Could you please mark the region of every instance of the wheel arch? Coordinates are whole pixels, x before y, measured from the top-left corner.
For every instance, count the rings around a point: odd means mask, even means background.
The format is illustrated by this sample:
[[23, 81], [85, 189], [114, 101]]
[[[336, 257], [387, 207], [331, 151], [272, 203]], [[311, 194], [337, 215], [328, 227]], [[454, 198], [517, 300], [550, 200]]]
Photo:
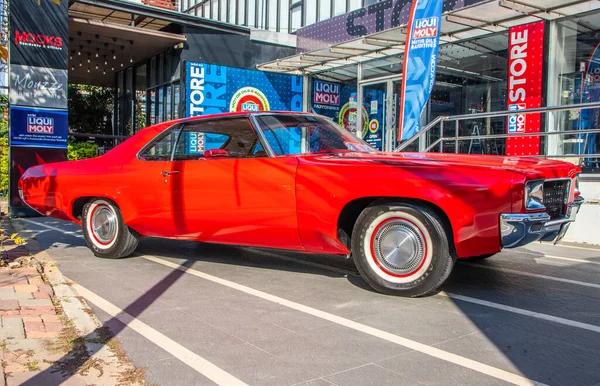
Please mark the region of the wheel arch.
[[121, 210], [121, 208], [117, 202], [113, 198], [105, 196], [93, 195], [88, 196], [81, 196], [72, 201], [71, 208], [71, 216], [75, 219], [81, 222], [82, 219], [83, 209], [86, 204], [94, 200], [98, 199], [102, 199], [108, 201], [115, 206]]
[[442, 222], [443, 227], [446, 232], [451, 253], [456, 257], [457, 253], [455, 244], [454, 231], [450, 219], [444, 210], [434, 203], [426, 200], [413, 198], [401, 197], [364, 197], [355, 199], [347, 203], [342, 209], [338, 217], [338, 221], [337, 226], [339, 235], [341, 229], [348, 238], [351, 242], [352, 233], [358, 218], [365, 209], [370, 206], [392, 202], [397, 203], [405, 203], [417, 206], [423, 206], [435, 213]]

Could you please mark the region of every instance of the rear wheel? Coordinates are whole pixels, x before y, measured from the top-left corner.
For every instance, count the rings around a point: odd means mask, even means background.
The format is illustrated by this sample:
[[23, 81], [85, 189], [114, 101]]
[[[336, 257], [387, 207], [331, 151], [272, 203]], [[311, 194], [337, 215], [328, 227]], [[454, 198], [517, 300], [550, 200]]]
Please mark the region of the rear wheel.
[[360, 215], [354, 228], [352, 240], [352, 255], [359, 272], [366, 282], [379, 292], [396, 295], [416, 297], [431, 294], [449, 277], [456, 259], [451, 255], [447, 235], [441, 221], [435, 213], [425, 207], [404, 203], [383, 203], [368, 207]]
[[113, 203], [104, 199], [96, 199], [84, 205], [82, 218], [83, 232], [85, 237], [86, 243], [96, 256], [104, 258], [119, 258], [131, 255], [135, 250], [138, 244], [139, 235], [128, 227], [124, 222], [119, 208]]

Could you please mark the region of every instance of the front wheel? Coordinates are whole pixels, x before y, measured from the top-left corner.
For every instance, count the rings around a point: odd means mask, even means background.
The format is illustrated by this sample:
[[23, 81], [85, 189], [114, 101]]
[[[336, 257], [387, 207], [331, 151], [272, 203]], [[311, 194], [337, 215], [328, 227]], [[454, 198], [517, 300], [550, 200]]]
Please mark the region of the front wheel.
[[448, 237], [441, 221], [435, 213], [426, 207], [405, 203], [383, 203], [368, 207], [361, 213], [353, 230], [352, 243], [352, 253], [355, 264], [361, 275], [369, 285], [379, 292], [395, 295], [415, 297], [427, 295], [435, 292], [449, 276], [456, 260], [450, 252]]
[[118, 207], [110, 201], [103, 199], [96, 199], [84, 205], [82, 219], [83, 231], [87, 246], [91, 249], [95, 256], [105, 258], [119, 258], [131, 255], [135, 250], [138, 244], [139, 235], [128, 227], [124, 222], [120, 211]]

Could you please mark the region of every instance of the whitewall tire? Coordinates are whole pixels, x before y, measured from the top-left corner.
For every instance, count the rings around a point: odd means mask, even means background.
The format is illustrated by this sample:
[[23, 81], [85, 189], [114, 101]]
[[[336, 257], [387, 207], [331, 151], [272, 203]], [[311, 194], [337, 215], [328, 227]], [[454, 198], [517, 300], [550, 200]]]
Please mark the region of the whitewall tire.
[[85, 237], [86, 243], [96, 256], [106, 258], [119, 258], [131, 255], [134, 251], [138, 243], [139, 235], [128, 227], [124, 222], [119, 208], [112, 202], [108, 200], [99, 198], [89, 202], [84, 206], [82, 218], [83, 232]]
[[433, 293], [448, 277], [454, 265], [455, 259], [450, 252], [448, 236], [441, 221], [435, 213], [425, 206], [418, 206], [413, 204], [388, 202], [372, 205], [362, 212], [355, 225], [352, 238], [352, 253], [354, 261], [362, 277], [376, 290], [383, 293], [405, 296], [422, 296]]

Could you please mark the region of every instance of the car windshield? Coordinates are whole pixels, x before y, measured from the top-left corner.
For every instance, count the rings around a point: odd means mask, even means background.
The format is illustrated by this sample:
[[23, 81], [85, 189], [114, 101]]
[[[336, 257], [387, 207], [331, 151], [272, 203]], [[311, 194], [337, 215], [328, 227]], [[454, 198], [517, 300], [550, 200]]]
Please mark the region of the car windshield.
[[359, 152], [372, 152], [376, 150], [357, 138], [350, 132], [338, 126], [328, 119], [323, 117], [308, 115], [263, 115], [257, 117], [259, 128], [263, 133], [266, 140], [276, 155], [289, 155], [323, 153], [346, 151]]

